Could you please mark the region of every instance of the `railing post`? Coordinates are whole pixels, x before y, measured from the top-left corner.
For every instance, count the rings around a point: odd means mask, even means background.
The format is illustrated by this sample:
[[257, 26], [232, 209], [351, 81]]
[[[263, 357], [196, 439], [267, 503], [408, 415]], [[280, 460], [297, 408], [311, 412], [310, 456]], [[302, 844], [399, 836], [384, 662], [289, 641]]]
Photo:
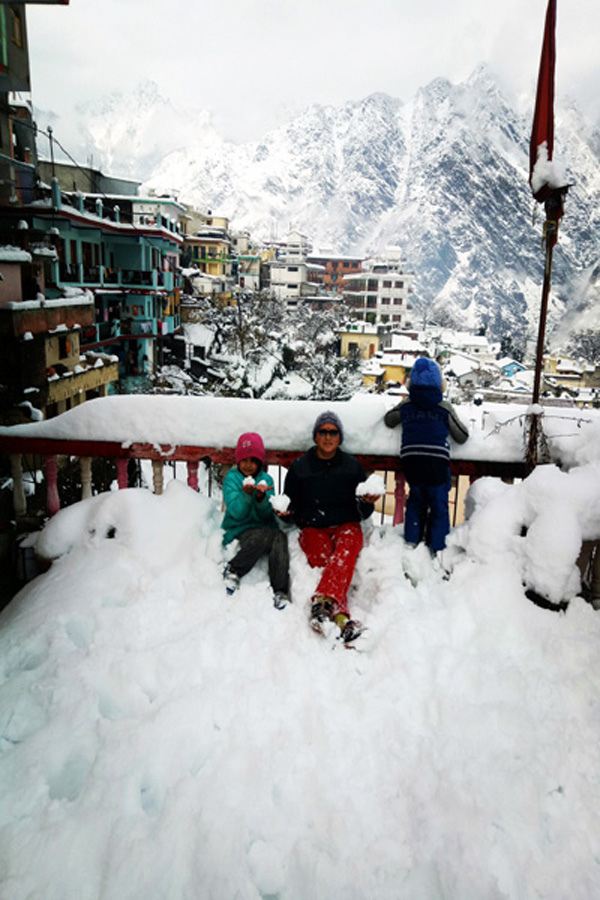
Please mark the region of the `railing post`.
[[153, 480], [154, 493], [157, 495], [161, 495], [163, 491], [164, 481], [163, 464], [163, 460], [152, 460]]
[[23, 481], [23, 477], [22, 458], [21, 454], [10, 454], [11, 471], [13, 482], [13, 504], [15, 516], [18, 519], [24, 517], [27, 511], [27, 507]]
[[80, 457], [80, 468], [82, 487], [82, 494], [81, 492], [82, 499], [89, 499], [92, 495], [92, 461], [91, 457]]
[[403, 472], [396, 471], [395, 476], [395, 489], [394, 493], [395, 501], [393, 519], [393, 525], [395, 526], [404, 523], [404, 517], [406, 498], [406, 480]]
[[198, 491], [199, 487], [198, 473], [199, 467], [199, 461], [187, 461], [187, 471], [188, 475], [187, 480], [188, 486], [194, 490], [194, 491]]
[[46, 457], [46, 470], [47, 492], [47, 509], [51, 517], [60, 510], [60, 503], [57, 482], [57, 456], [51, 455]]
[[123, 457], [117, 457], [116, 461], [117, 475], [117, 480], [119, 491], [128, 487], [128, 476], [127, 472], [128, 466], [128, 459]]

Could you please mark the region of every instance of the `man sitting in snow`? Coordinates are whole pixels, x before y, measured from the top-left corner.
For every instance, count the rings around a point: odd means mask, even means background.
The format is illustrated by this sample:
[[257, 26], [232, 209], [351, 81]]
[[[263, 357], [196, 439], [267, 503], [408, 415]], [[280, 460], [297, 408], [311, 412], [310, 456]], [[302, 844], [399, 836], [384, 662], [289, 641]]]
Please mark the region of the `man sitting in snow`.
[[460, 444], [468, 439], [468, 430], [458, 417], [452, 405], [442, 397], [443, 382], [440, 369], [435, 361], [421, 356], [415, 362], [410, 373], [409, 398], [386, 413], [384, 420], [388, 427], [402, 426], [401, 457], [403, 468], [410, 490], [406, 505], [404, 537], [408, 544], [416, 545], [424, 540], [434, 555], [444, 549], [450, 528], [448, 501], [450, 486], [450, 464], [449, 435]]
[[328, 411], [319, 415], [313, 427], [314, 446], [291, 465], [285, 480], [284, 492], [291, 499], [288, 511], [280, 514], [290, 518], [301, 530], [299, 541], [311, 567], [324, 567], [317, 589], [312, 599], [311, 624], [316, 631], [323, 633], [323, 623], [328, 619], [334, 621], [340, 629], [340, 637], [347, 643], [357, 638], [364, 629], [361, 623], [350, 618], [347, 596], [358, 556], [363, 544], [363, 536], [360, 521], [371, 516], [377, 496], [369, 493], [357, 498], [357, 486], [367, 478], [357, 458], [339, 449], [344, 437], [342, 422], [334, 412]]

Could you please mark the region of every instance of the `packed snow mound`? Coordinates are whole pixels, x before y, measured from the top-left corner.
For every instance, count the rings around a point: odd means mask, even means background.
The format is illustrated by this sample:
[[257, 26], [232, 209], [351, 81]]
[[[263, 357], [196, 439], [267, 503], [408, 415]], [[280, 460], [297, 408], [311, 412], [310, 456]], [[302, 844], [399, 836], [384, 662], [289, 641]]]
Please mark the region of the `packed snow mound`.
[[[232, 598], [224, 590], [219, 504], [173, 481], [160, 497], [140, 489], [111, 492], [60, 512], [47, 525], [38, 548], [54, 559], [50, 570], [21, 591], [0, 617], [0, 896], [16, 900], [151, 900], [247, 898], [377, 900], [521, 900], [595, 897], [600, 885], [600, 783], [598, 779], [600, 615], [578, 597], [561, 616], [527, 602], [511, 542], [514, 532], [507, 510], [518, 487], [483, 488], [476, 502], [450, 580], [443, 581], [423, 546], [408, 552], [399, 528], [368, 526], [350, 597], [351, 612], [369, 627], [354, 651], [319, 637], [307, 626], [308, 606], [320, 573], [308, 567], [294, 531], [290, 532], [292, 604], [283, 611], [274, 610], [264, 562], [247, 575]], [[547, 471], [525, 491], [530, 528], [554, 506], [556, 476]], [[597, 488], [596, 474], [587, 472], [564, 502], [571, 514]], [[403, 577], [410, 560], [416, 586]], [[540, 545], [552, 537], [544, 528], [537, 537]]]
[[580, 574], [576, 564], [583, 541], [600, 541], [600, 463], [563, 472], [551, 465], [537, 467], [527, 479], [510, 486], [492, 478], [479, 479], [469, 490], [467, 508], [467, 522], [452, 533], [449, 539], [449, 557], [454, 559], [454, 550], [459, 547], [471, 561], [488, 564], [495, 560], [501, 565], [510, 565], [526, 585], [554, 604], [576, 597], [580, 587]]

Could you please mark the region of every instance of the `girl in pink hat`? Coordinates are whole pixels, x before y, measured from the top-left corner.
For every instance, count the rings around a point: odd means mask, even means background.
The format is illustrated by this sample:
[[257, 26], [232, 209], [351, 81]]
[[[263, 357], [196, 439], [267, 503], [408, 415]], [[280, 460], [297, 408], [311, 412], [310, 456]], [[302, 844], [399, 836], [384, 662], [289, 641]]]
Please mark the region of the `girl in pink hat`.
[[261, 436], [256, 433], [244, 433], [238, 439], [235, 455], [236, 466], [231, 468], [224, 479], [223, 496], [226, 510], [222, 523], [224, 533], [223, 544], [227, 545], [236, 539], [240, 547], [225, 569], [224, 576], [227, 593], [233, 594], [239, 586], [240, 578], [247, 574], [262, 556], [268, 555], [269, 576], [276, 608], [281, 609], [289, 602], [289, 556], [286, 536], [279, 527], [268, 497], [274, 494], [273, 478], [265, 471], [265, 450]]

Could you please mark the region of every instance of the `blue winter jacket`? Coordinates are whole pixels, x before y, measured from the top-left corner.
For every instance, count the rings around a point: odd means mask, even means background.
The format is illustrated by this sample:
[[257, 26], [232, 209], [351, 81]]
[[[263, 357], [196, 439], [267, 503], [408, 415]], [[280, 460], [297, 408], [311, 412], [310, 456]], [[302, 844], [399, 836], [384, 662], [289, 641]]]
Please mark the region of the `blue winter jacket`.
[[408, 399], [392, 409], [384, 417], [385, 424], [389, 427], [402, 426], [402, 434], [400, 455], [403, 463], [403, 468], [409, 483], [434, 485], [443, 483], [448, 477], [450, 454], [449, 435], [460, 444], [468, 439], [468, 430], [460, 420], [451, 404], [443, 399], [441, 389], [434, 385], [411, 385]]

